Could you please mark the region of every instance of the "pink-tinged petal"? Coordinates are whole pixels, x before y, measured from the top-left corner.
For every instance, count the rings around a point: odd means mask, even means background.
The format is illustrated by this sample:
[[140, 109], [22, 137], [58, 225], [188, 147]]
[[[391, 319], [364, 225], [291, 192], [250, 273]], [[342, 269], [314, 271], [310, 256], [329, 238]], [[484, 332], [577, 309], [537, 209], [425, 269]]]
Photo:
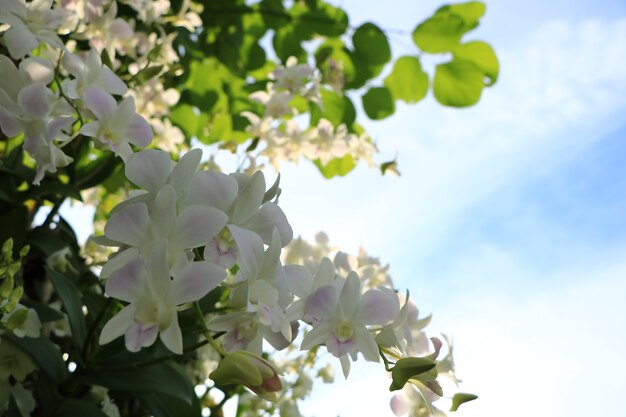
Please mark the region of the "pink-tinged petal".
[[348, 276], [344, 284], [339, 297], [339, 307], [343, 317], [348, 319], [354, 316], [358, 308], [361, 297], [360, 289], [361, 285], [359, 277], [355, 272], [351, 271]]
[[170, 293], [170, 299], [174, 305], [178, 305], [198, 300], [215, 288], [225, 279], [227, 274], [224, 269], [210, 262], [192, 262], [183, 268], [183, 269], [175, 278], [172, 282]]
[[147, 147], [153, 141], [154, 134], [150, 125], [144, 118], [139, 115], [135, 114], [132, 119], [126, 131], [128, 136], [128, 141], [133, 144], [141, 148]]
[[134, 33], [132, 27], [124, 20], [120, 18], [116, 18], [109, 26], [109, 32], [115, 34], [116, 39], [127, 39], [132, 37]]
[[[134, 97], [129, 96], [124, 98], [117, 104], [117, 108], [111, 120], [111, 124], [121, 131], [129, 126], [135, 115], [136, 117], [136, 110]], [[127, 132], [128, 134], [131, 132]]]
[[316, 318], [317, 319], [329, 319], [334, 316], [337, 308], [338, 296], [335, 288], [329, 285], [319, 288], [306, 299], [305, 314]]
[[375, 341], [373, 337], [370, 333], [365, 326], [354, 326], [354, 330], [353, 339], [358, 349], [362, 353], [366, 360], [375, 362], [379, 362], [379, 351], [378, 346]]
[[50, 84], [54, 78], [54, 67], [51, 61], [40, 57], [29, 57], [20, 63], [19, 69], [27, 74], [30, 78], [32, 82], [40, 82], [46, 85]]
[[159, 191], [154, 202], [150, 216], [152, 229], [159, 238], [167, 238], [172, 232], [174, 230], [176, 218], [176, 195], [172, 185], [164, 185]]
[[308, 268], [302, 265], [287, 265], [283, 267], [283, 271], [285, 278], [285, 283], [289, 291], [301, 299], [305, 299], [311, 292], [313, 285], [313, 277]]
[[127, 329], [125, 333], [125, 344], [127, 349], [132, 352], [136, 352], [140, 351], [142, 347], [149, 347], [155, 342], [158, 334], [158, 326], [153, 324], [149, 325], [143, 325], [142, 323], [134, 321]]
[[117, 95], [122, 95], [126, 93], [128, 89], [124, 83], [117, 75], [106, 66], [102, 66], [100, 74], [100, 78], [97, 83], [98, 87], [112, 94]]
[[25, 87], [18, 93], [17, 100], [18, 103], [25, 113], [31, 118], [40, 119], [47, 117], [50, 111], [50, 107], [47, 100], [53, 95], [43, 83], [35, 83]]
[[258, 170], [250, 177], [245, 174], [238, 173], [230, 174], [237, 180], [238, 186], [238, 195], [231, 209], [231, 214], [230, 218], [232, 223], [237, 224], [242, 224], [249, 220], [258, 210], [262, 203], [265, 192], [265, 182], [263, 174]]
[[99, 339], [99, 344], [102, 345], [110, 342], [125, 333], [129, 326], [133, 323], [135, 311], [135, 305], [131, 304], [125, 307], [106, 323], [101, 332]]
[[107, 143], [116, 156], [118, 156], [126, 163], [129, 157], [133, 154], [133, 150], [127, 142], [123, 142], [116, 144], [105, 142], [103, 143]]
[[332, 324], [328, 322], [323, 322], [319, 324], [306, 334], [301, 344], [301, 350], [307, 350], [319, 345], [325, 344], [332, 336]]
[[196, 172], [202, 156], [202, 149], [194, 149], [191, 150], [181, 157], [177, 164], [173, 168], [168, 181], [174, 188], [177, 192], [177, 197], [182, 197], [187, 191], [191, 183], [193, 177]]
[[5, 55], [0, 55], [0, 71], [3, 75], [0, 79], [0, 90], [3, 90], [10, 97], [15, 98], [23, 85], [22, 75], [11, 59]]
[[364, 293], [361, 299], [360, 306], [359, 315], [363, 323], [369, 325], [385, 325], [392, 321], [394, 317], [398, 312], [398, 304], [397, 297], [393, 292], [389, 292], [377, 289], [372, 289]]
[[150, 221], [148, 209], [146, 203], [137, 203], [125, 207], [118, 211], [114, 212], [105, 227], [104, 231], [107, 238], [132, 246], [140, 246], [142, 242], [147, 235]]
[[11, 56], [15, 59], [21, 59], [28, 55], [39, 46], [39, 42], [30, 30], [24, 25], [16, 25], [11, 27], [6, 31], [4, 33], [4, 42]]
[[100, 278], [105, 279], [109, 276], [115, 271], [122, 267], [128, 263], [136, 259], [140, 256], [137, 248], [131, 247], [127, 249], [118, 252], [112, 257], [104, 264], [100, 273]]
[[97, 88], [90, 87], [85, 90], [83, 95], [83, 99], [86, 105], [99, 121], [109, 121], [113, 116], [117, 108], [117, 104], [114, 98], [107, 93]]
[[156, 194], [161, 187], [166, 183], [172, 169], [173, 163], [169, 154], [163, 151], [154, 149], [148, 149], [133, 154], [128, 159], [125, 169], [125, 173], [127, 178], [136, 185], [152, 193]]
[[281, 242], [283, 247], [291, 241], [293, 237], [293, 231], [284, 213], [280, 207], [274, 203], [268, 202], [261, 206], [259, 211], [249, 220], [244, 224], [241, 225], [258, 233], [263, 239], [266, 244], [270, 243], [274, 227], [278, 230]]
[[237, 181], [232, 177], [219, 172], [207, 171], [198, 171], [193, 177], [187, 197], [185, 201], [186, 204], [200, 204], [214, 207], [226, 212], [230, 207], [237, 196], [238, 188]]
[[140, 258], [136, 258], [111, 274], [107, 280], [105, 286], [105, 290], [108, 295], [117, 299], [128, 302], [132, 302], [137, 300], [145, 290], [144, 283], [145, 266], [144, 261]]
[[263, 249], [264, 247], [262, 239], [255, 233], [234, 225], [228, 225], [229, 229], [237, 245], [237, 252], [236, 260], [240, 270], [244, 279], [251, 279], [257, 276], [263, 262], [264, 254]]
[[330, 285], [334, 282], [336, 277], [335, 272], [335, 268], [332, 262], [329, 258], [325, 257], [320, 261], [320, 264], [314, 280], [315, 286], [318, 287], [325, 285]]
[[391, 398], [390, 403], [390, 407], [393, 413], [398, 417], [400, 417], [410, 412], [410, 403], [403, 394], [396, 394]]
[[183, 354], [183, 346], [182, 333], [178, 321], [178, 317], [176, 313], [172, 316], [172, 320], [169, 327], [164, 330], [160, 331], [160, 338], [166, 347], [171, 351], [176, 354]]
[[220, 266], [225, 269], [230, 269], [235, 263], [235, 252], [234, 248], [230, 248], [225, 251], [220, 248], [220, 244], [218, 240], [214, 239], [206, 245], [204, 249], [203, 255], [205, 260], [212, 262]]
[[228, 217], [221, 211], [215, 208], [196, 205], [184, 207], [176, 219], [174, 230], [171, 239], [177, 246], [185, 249], [203, 246], [210, 242], [226, 224]]

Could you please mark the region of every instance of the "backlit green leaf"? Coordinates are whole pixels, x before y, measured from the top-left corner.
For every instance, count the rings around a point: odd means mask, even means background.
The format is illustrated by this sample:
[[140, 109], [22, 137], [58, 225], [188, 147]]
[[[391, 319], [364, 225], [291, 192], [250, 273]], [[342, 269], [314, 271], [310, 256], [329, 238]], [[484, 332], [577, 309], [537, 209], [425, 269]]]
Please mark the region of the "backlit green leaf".
[[364, 110], [369, 118], [375, 120], [383, 119], [393, 114], [395, 110], [395, 106], [393, 98], [388, 88], [384, 87], [371, 87], [362, 98]]
[[437, 65], [435, 73], [433, 87], [433, 91], [436, 98], [441, 104], [454, 107], [464, 107], [472, 105], [479, 101], [484, 84], [483, 77], [485, 73], [473, 63], [469, 61], [455, 59], [448, 63]]
[[328, 179], [337, 176], [344, 176], [350, 172], [356, 166], [356, 162], [354, 160], [351, 155], [347, 155], [342, 158], [336, 158], [330, 161], [325, 165], [323, 167], [319, 159], [314, 161], [313, 161], [324, 177]]
[[384, 81], [385, 86], [389, 89], [394, 99], [398, 100], [402, 100], [408, 103], [414, 103], [424, 98], [427, 93], [429, 85], [428, 75], [423, 71], [420, 61], [417, 57], [407, 56], [403, 56], [396, 61], [392, 72]]
[[352, 38], [355, 54], [370, 64], [379, 65], [388, 62], [391, 58], [391, 52], [387, 38], [379, 27], [372, 23], [366, 23], [357, 28]]
[[408, 380], [433, 369], [436, 365], [436, 363], [430, 359], [414, 357], [404, 358], [397, 361], [391, 371], [392, 377], [392, 383], [389, 389], [392, 391], [402, 389]]
[[482, 69], [489, 81], [485, 84], [489, 86], [493, 84], [497, 81], [499, 70], [499, 63], [496, 54], [490, 45], [481, 41], [472, 41], [458, 46], [453, 50], [454, 58], [471, 62], [481, 69]]
[[473, 394], [463, 393], [457, 393], [453, 396], [452, 400], [452, 404], [450, 410], [451, 411], [457, 411], [460, 406], [464, 403], [471, 401], [472, 401], [478, 398], [479, 397]]

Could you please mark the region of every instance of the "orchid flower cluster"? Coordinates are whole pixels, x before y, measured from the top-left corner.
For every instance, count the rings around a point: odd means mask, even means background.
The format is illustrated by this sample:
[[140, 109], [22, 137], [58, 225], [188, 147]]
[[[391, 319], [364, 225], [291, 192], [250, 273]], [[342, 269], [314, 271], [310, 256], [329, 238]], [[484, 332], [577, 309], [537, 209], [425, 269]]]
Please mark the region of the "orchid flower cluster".
[[[361, 159], [373, 167], [377, 147], [356, 123], [335, 119], [326, 107], [329, 99], [343, 100], [344, 78], [343, 62], [327, 61], [324, 74], [294, 57], [265, 71], [265, 91], [244, 92], [227, 111], [248, 120], [245, 138], [253, 138], [245, 153], [251, 162], [244, 172], [224, 173], [198, 149], [187, 149], [195, 138], [188, 123], [172, 123], [175, 107], [196, 79], [192, 76], [177, 84], [166, 82], [185, 75], [183, 62], [198, 51], [176, 38], [188, 32], [187, 42], [196, 41], [207, 21], [203, 6], [190, 0], [177, 1], [175, 12], [169, 0], [0, 0], [0, 133], [2, 157], [0, 174], [9, 178], [14, 190], [0, 189], [1, 210], [27, 222], [27, 237], [14, 233], [22, 241], [35, 244], [34, 255], [26, 244], [14, 251], [12, 238], [5, 241], [0, 259], [0, 412], [27, 417], [38, 408], [37, 400], [51, 400], [56, 414], [74, 407], [115, 417], [142, 407], [149, 415], [167, 415], [149, 408], [150, 395], [126, 402], [119, 410], [113, 399], [131, 385], [116, 383], [130, 369], [157, 369], [157, 374], [181, 378], [208, 392], [222, 391], [226, 398], [240, 396], [241, 415], [300, 415], [299, 403], [310, 394], [315, 379], [333, 382], [333, 364], [322, 364], [321, 353], [328, 352], [347, 379], [357, 358], [382, 363], [391, 377], [392, 409], [396, 415], [427, 416], [442, 413], [437, 406], [447, 379], [457, 389], [450, 339], [429, 338], [424, 330], [431, 317], [421, 317], [412, 299], [394, 287], [388, 267], [362, 250], [355, 257], [330, 246], [326, 234], [318, 234], [315, 245], [293, 236], [293, 230], [279, 204], [280, 174], [270, 186], [255, 160], [259, 155], [277, 169], [281, 161], [311, 160], [321, 169], [340, 160], [352, 166]], [[67, 196], [97, 204], [106, 220], [87, 244], [99, 246], [88, 260], [82, 259], [72, 231], [69, 244], [61, 238], [69, 226], [57, 212]], [[120, 373], [98, 378], [118, 356], [106, 357], [117, 348], [122, 359], [151, 357], [147, 362], [133, 362]], [[196, 132], [214, 128], [197, 107], [189, 106]], [[50, 202], [54, 206], [37, 227], [36, 211]], [[36, 390], [50, 378], [52, 389], [42, 396]], [[58, 389], [74, 373], [75, 380], [67, 391]], [[38, 265], [34, 272], [22, 267], [27, 263]], [[112, 200], [96, 201], [104, 194], [113, 195]], [[199, 42], [211, 43], [213, 32]], [[223, 406], [207, 399], [209, 408]]]
[[[316, 105], [320, 109], [325, 109], [320, 91], [322, 87], [322, 78], [319, 73], [306, 63], [300, 65], [295, 57], [290, 57], [284, 66], [280, 66], [270, 73], [270, 80], [265, 91], [258, 91], [251, 94], [249, 98], [263, 105], [263, 114], [260, 116], [247, 110], [241, 114], [251, 123], [246, 130], [253, 136], [254, 141], [261, 141], [266, 145], [259, 151], [259, 155], [266, 157], [274, 168], [278, 169], [281, 161], [298, 162], [302, 156], [325, 166], [333, 159], [340, 159], [350, 155], [355, 161], [364, 160], [371, 167], [377, 166], [372, 157], [377, 153], [377, 148], [367, 134], [350, 133], [346, 125], [342, 123], [336, 126], [326, 118], [320, 118], [316, 125], [308, 129], [302, 129], [302, 116], [291, 103], [295, 100], [305, 100]], [[334, 89], [341, 88], [337, 85], [328, 85]]]

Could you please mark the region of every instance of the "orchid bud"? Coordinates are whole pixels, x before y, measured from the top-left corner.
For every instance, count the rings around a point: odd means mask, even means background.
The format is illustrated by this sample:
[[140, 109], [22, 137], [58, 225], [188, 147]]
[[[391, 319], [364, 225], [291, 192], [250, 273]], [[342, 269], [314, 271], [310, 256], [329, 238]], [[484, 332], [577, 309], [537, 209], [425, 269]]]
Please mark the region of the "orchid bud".
[[282, 384], [278, 375], [278, 372], [270, 362], [263, 358], [250, 352], [241, 350], [233, 353], [222, 359], [216, 370], [208, 376], [218, 385], [239, 384], [247, 387], [261, 397], [269, 401], [276, 401], [276, 396], [275, 392], [282, 389]]

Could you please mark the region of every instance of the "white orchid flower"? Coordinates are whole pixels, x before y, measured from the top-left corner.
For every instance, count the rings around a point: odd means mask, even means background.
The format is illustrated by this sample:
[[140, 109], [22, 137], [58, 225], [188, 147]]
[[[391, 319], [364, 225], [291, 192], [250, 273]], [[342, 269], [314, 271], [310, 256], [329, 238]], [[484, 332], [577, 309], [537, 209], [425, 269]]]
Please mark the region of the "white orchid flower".
[[125, 161], [133, 154], [130, 144], [143, 148], [149, 145], [153, 138], [153, 132], [146, 120], [136, 114], [134, 101], [132, 97], [125, 98], [118, 104], [111, 95], [95, 87], [88, 87], [82, 97], [86, 105], [95, 116], [97, 120], [83, 125], [80, 131], [83, 135], [95, 138], [102, 144], [108, 147]]
[[127, 87], [117, 75], [110, 69], [102, 63], [100, 56], [97, 50], [92, 48], [87, 54], [84, 60], [68, 51], [64, 52], [61, 62], [64, 68], [74, 79], [64, 81], [63, 86], [64, 93], [70, 98], [75, 99], [79, 99], [88, 87], [95, 87], [107, 93], [115, 95], [124, 95], [127, 91]]
[[146, 263], [142, 258], [137, 258], [111, 274], [106, 283], [106, 292], [109, 296], [131, 303], [125, 307], [104, 326], [99, 340], [100, 344], [105, 344], [124, 334], [127, 350], [134, 352], [153, 344], [158, 334], [168, 350], [181, 355], [183, 348], [181, 331], [178, 324], [177, 307], [183, 304], [199, 300], [218, 285], [227, 275], [222, 268], [209, 262], [191, 262], [171, 278], [167, 264], [167, 242], [163, 240], [156, 245]]

